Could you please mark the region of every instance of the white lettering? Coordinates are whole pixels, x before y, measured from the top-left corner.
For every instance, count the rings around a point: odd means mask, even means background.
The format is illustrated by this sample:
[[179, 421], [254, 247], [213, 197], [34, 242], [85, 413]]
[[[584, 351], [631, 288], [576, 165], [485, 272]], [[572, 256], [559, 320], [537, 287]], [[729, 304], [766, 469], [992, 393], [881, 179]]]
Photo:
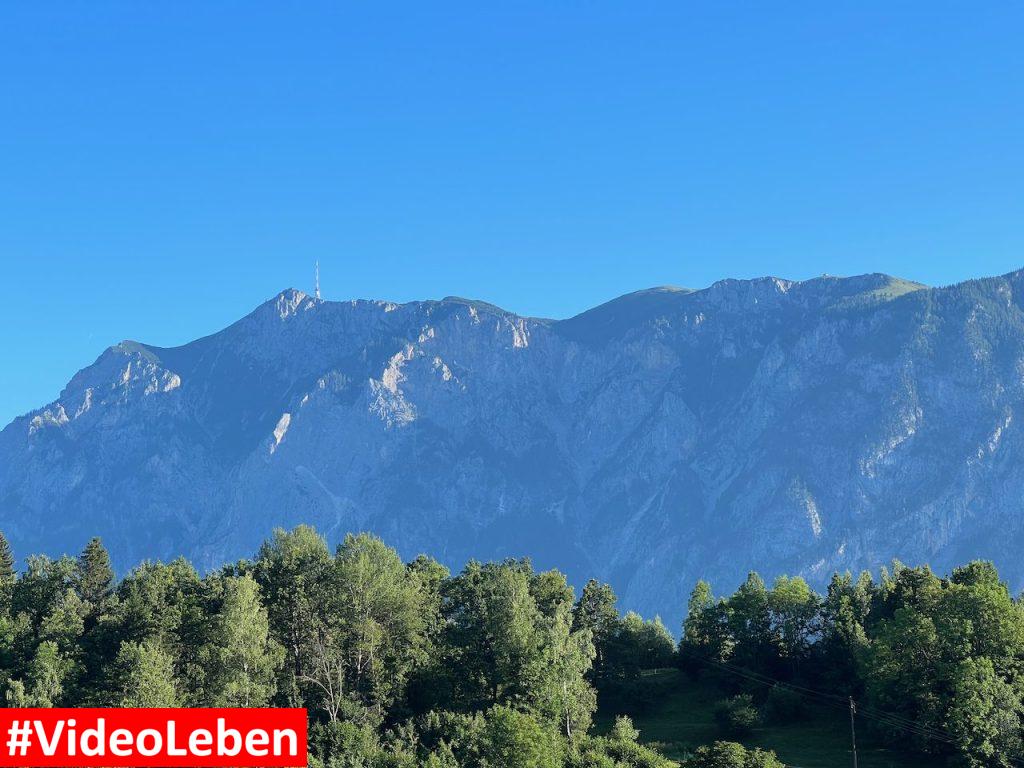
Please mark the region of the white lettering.
[[52, 739], [47, 740], [45, 729], [41, 721], [37, 720], [34, 723], [35, 732], [42, 746], [44, 755], [53, 757], [56, 753], [56, 748], [65, 725], [64, 721], [59, 721], [56, 725]]
[[267, 729], [263, 728], [241, 729], [229, 727], [227, 718], [217, 718], [216, 732], [205, 728], [189, 729], [179, 741], [176, 721], [169, 718], [157, 727], [136, 731], [125, 728], [115, 728], [108, 735], [106, 718], [99, 717], [92, 723], [86, 723], [80, 733], [75, 731], [75, 719], [55, 720], [49, 726], [44, 720], [25, 721], [26, 738], [33, 730], [39, 751], [46, 757], [74, 757], [79, 754], [88, 758], [112, 756], [118, 758], [144, 757], [185, 758], [191, 755], [197, 758], [250, 756], [254, 758], [273, 756], [298, 757], [298, 737], [295, 729], [285, 728]]
[[[105, 737], [105, 718], [98, 718], [96, 724], [96, 728], [88, 728], [81, 734], [81, 750], [83, 755], [88, 756], [101, 756], [105, 755], [106, 738]], [[94, 746], [90, 746], [90, 740], [94, 742]]]
[[196, 756], [209, 756], [213, 750], [210, 748], [213, 743], [213, 737], [209, 730], [203, 729], [196, 729], [190, 734], [189, 741], [189, 751]]
[[[225, 728], [225, 718], [218, 718], [217, 723], [217, 754], [220, 756], [227, 756], [232, 757], [238, 755], [242, 748], [242, 738], [240, 733], [236, 729], [230, 728]], [[226, 744], [226, 740], [231, 737], [233, 746], [229, 749]]]
[[265, 748], [269, 744], [270, 740], [269, 736], [265, 730], [261, 729], [253, 729], [246, 734], [245, 740], [246, 750], [249, 755], [254, 756], [264, 756], [268, 754], [269, 750]]
[[184, 756], [188, 754], [187, 750], [180, 748], [176, 746], [176, 722], [173, 720], [169, 720], [167, 724], [167, 756]]
[[[138, 733], [136, 740], [136, 750], [141, 754], [145, 756], [153, 756], [159, 753], [163, 746], [163, 737], [161, 733], [154, 729], [144, 729]], [[151, 738], [153, 742], [152, 747], [146, 747], [146, 738]]]
[[135, 741], [133, 735], [128, 729], [116, 729], [111, 734], [109, 742], [111, 753], [116, 756], [127, 757], [133, 754], [131, 749], [124, 749]]
[[[274, 739], [274, 754], [278, 756], [284, 755], [293, 756], [297, 756], [297, 735], [293, 729], [275, 729], [273, 733]], [[284, 752], [282, 748], [282, 741], [287, 738], [290, 745], [287, 752]]]

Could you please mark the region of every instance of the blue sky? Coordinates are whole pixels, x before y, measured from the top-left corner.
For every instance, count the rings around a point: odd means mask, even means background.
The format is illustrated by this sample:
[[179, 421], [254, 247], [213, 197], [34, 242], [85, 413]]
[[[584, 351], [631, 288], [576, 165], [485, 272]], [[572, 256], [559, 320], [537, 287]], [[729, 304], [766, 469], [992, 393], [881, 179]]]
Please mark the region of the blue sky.
[[463, 3], [114, 3], [9, 3], [0, 24], [0, 276], [5, 293], [0, 304], [0, 423], [54, 398], [71, 375], [123, 337], [169, 346], [217, 330], [287, 285], [310, 289], [313, 260], [320, 259], [326, 298], [374, 297], [401, 300], [459, 294], [535, 315], [566, 316], [629, 290], [660, 284], [701, 287], [719, 278], [774, 274], [792, 278], [883, 271], [934, 284], [1008, 271], [1024, 264], [1024, 5], [1005, 3]]

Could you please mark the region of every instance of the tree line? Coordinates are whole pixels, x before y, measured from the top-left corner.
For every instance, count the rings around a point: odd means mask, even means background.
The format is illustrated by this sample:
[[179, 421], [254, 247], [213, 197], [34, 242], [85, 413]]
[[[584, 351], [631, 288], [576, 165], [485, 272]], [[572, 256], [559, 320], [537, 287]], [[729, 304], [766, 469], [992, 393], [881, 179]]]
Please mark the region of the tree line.
[[895, 564], [875, 578], [870, 573], [834, 575], [824, 595], [817, 595], [802, 578], [780, 578], [769, 588], [755, 572], [729, 597], [715, 599], [709, 584], [700, 581], [691, 594], [679, 649], [679, 663], [691, 676], [712, 676], [729, 681], [736, 695], [722, 703], [716, 715], [725, 729], [742, 734], [773, 710], [791, 721], [812, 706], [856, 707], [857, 715], [876, 737], [932, 755], [935, 764], [1007, 768], [1024, 764], [1024, 605], [1013, 596], [991, 563], [976, 560], [941, 579], [928, 568]]
[[[597, 704], [592, 665], [598, 653], [593, 631], [564, 576], [555, 571], [536, 572], [528, 560], [469, 564], [457, 576], [426, 555], [406, 563], [377, 537], [348, 535], [333, 553], [311, 527], [275, 532], [255, 556], [202, 577], [186, 560], [143, 563], [117, 582], [106, 550], [97, 538], [76, 558], [29, 557], [19, 573], [8, 542], [0, 535], [0, 675], [8, 706], [244, 707], [303, 706], [310, 712], [310, 765], [325, 768], [535, 768], [639, 766], [661, 768], [670, 764], [655, 752], [640, 745], [628, 719], [619, 720], [606, 736], [596, 736], [591, 725]], [[626, 619], [635, 639], [601, 649], [602, 663], [623, 671], [640, 667], [652, 652], [672, 659], [672, 636], [660, 625], [631, 616]]]
[[[30, 556], [20, 572], [6, 539], [0, 534], [0, 676], [7, 706], [178, 706], [305, 707], [310, 715], [310, 766], [321, 768], [665, 768], [673, 764], [642, 744], [629, 718], [620, 717], [599, 732], [593, 726], [599, 696], [640, 710], [662, 694], [646, 671], [679, 666], [686, 686], [711, 678], [729, 692], [716, 712], [724, 739], [740, 740], [764, 717], [794, 719], [803, 716], [808, 702], [842, 705], [852, 696], [875, 735], [975, 767], [1020, 765], [1024, 689], [1024, 611], [989, 563], [971, 563], [942, 580], [927, 569], [896, 566], [879, 577], [838, 575], [820, 596], [800, 578], [780, 578], [770, 588], [754, 573], [729, 597], [717, 598], [703, 581], [693, 591], [679, 644], [659, 620], [619, 613], [611, 587], [591, 580], [577, 599], [562, 573], [535, 571], [528, 559], [469, 564], [457, 575], [426, 555], [404, 563], [395, 551], [370, 534], [350, 535], [333, 551], [311, 527], [275, 532], [254, 556], [202, 576], [185, 560], [143, 563], [117, 581], [102, 543], [94, 538], [77, 558]], [[725, 740], [695, 750], [686, 768], [779, 768], [775, 755]]]

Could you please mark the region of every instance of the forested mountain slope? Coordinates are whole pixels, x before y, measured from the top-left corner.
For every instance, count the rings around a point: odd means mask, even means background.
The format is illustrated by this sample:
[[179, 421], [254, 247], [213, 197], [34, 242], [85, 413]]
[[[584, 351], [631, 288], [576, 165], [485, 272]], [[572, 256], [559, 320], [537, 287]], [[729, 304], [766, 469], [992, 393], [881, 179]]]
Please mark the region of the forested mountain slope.
[[9, 424], [0, 435], [0, 526], [18, 551], [77, 552], [91, 535], [100, 534], [120, 568], [143, 559], [185, 554], [206, 567], [253, 551], [269, 527], [312, 523], [335, 541], [347, 531], [372, 530], [396, 545], [405, 558], [429, 550], [450, 565], [526, 553], [541, 567], [558, 564], [575, 580], [593, 576], [613, 583], [625, 606], [678, 621], [689, 587], [699, 577], [725, 586], [739, 583], [747, 569], [804, 575], [817, 584], [833, 571], [878, 566], [894, 557], [943, 569], [976, 557], [993, 558], [1015, 589], [1023, 585], [1024, 449], [1018, 415], [1024, 400], [1024, 276], [1012, 275], [933, 289], [877, 274], [849, 278], [725, 280], [699, 291], [660, 288], [629, 294], [564, 322], [522, 317], [487, 304], [458, 298], [403, 304], [374, 301], [326, 302], [288, 289], [224, 331], [171, 350], [128, 341], [110, 348], [70, 381], [58, 400]]

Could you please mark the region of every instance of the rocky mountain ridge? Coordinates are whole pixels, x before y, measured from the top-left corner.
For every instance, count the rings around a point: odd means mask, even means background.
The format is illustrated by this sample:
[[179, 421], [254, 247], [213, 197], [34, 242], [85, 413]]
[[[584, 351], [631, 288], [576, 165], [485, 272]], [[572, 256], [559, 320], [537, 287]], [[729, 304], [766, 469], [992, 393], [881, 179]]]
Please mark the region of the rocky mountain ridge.
[[185, 554], [206, 568], [252, 552], [273, 527], [312, 522], [333, 542], [349, 530], [373, 530], [409, 557], [426, 550], [456, 568], [467, 560], [529, 554], [539, 566], [564, 568], [577, 583], [592, 575], [611, 582], [627, 607], [678, 621], [693, 580], [704, 577], [729, 590], [752, 567], [767, 575], [801, 574], [820, 584], [834, 569], [876, 567], [894, 558], [943, 568], [973, 557], [994, 558], [1016, 588], [1022, 587], [1024, 452], [1018, 417], [1024, 397], [1024, 275], [1013, 274], [934, 289], [879, 274], [846, 278], [723, 280], [703, 290], [660, 288], [631, 293], [564, 321], [523, 317], [482, 302], [456, 298], [400, 304], [381, 301], [326, 302], [288, 289], [221, 332], [171, 350], [129, 341], [113, 346], [71, 380], [57, 401], [13, 421], [0, 434], [0, 525], [20, 553], [77, 551], [91, 534], [102, 535], [119, 566]]

